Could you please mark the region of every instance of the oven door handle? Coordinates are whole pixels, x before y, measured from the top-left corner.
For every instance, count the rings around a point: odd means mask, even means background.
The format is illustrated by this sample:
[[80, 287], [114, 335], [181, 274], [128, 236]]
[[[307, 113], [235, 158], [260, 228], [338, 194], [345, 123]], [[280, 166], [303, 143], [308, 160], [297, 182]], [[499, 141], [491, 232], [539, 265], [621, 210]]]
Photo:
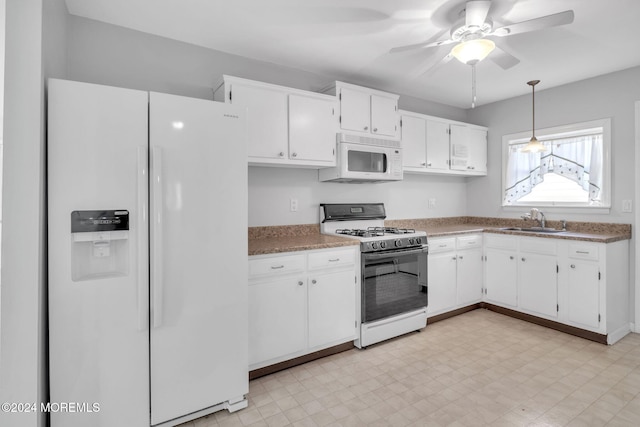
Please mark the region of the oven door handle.
[[392, 250], [381, 252], [367, 253], [363, 253], [362, 255], [364, 259], [378, 259], [387, 258], [395, 256], [413, 255], [415, 254], [428, 253], [428, 246], [424, 246], [418, 249], [400, 250]]

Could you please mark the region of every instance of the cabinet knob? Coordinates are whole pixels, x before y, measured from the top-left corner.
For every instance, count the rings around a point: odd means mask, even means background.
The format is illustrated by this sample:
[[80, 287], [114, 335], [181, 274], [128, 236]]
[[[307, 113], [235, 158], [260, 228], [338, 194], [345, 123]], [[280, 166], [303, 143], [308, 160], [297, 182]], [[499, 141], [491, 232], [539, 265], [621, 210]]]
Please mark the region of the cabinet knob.
[[364, 131], [368, 131], [369, 127], [368, 129], [368, 126], [365, 126], [364, 129]]
[[432, 165], [432, 163], [430, 162], [426, 164], [428, 165], [426, 166], [431, 167]]
[[463, 259], [463, 256], [458, 256], [458, 259]]
[[303, 281], [298, 281], [298, 285], [301, 286], [303, 285]]
[[279, 156], [282, 157], [284, 157], [284, 152], [279, 152]]
[[422, 162], [420, 163], [422, 166], [426, 166], [427, 164], [427, 162]]
[[452, 257], [452, 260], [457, 260], [457, 257], [453, 256], [455, 257]]
[[524, 262], [527, 260], [523, 257], [521, 258], [523, 262]]
[[573, 269], [575, 269], [575, 265], [573, 264], [572, 263], [570, 267]]
[[297, 153], [293, 152], [295, 153], [292, 153], [292, 157], [297, 157]]
[[514, 259], [514, 256], [510, 256], [509, 259], [512, 260]]
[[377, 132], [377, 130], [379, 129], [375, 128], [374, 127], [373, 132]]
[[316, 284], [317, 283], [316, 279], [313, 279], [312, 282], [312, 284]]

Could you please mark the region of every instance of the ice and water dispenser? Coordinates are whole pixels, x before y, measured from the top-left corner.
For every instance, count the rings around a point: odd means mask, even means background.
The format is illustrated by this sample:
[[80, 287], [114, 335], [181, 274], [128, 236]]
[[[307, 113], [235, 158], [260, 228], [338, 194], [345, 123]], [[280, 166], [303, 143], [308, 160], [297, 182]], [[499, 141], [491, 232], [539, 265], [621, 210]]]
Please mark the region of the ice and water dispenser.
[[71, 255], [72, 281], [92, 280], [127, 275], [129, 270], [129, 212], [125, 210], [93, 210], [91, 211], [72, 211], [71, 216], [71, 228], [72, 250]]

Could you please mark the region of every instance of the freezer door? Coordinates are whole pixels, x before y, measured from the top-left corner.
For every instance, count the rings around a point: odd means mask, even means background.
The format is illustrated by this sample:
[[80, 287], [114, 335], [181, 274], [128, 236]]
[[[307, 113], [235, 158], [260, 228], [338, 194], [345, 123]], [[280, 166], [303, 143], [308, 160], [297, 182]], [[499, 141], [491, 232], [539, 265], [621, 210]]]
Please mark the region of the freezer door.
[[[48, 85], [48, 274], [50, 401], [51, 427], [122, 426], [149, 426], [148, 267], [148, 178], [147, 174], [148, 110], [148, 93], [144, 92], [69, 81], [50, 79]], [[73, 410], [56, 410], [57, 405], [70, 402], [80, 404]]]
[[226, 104], [209, 101], [155, 93], [150, 93], [151, 227], [151, 424], [155, 425], [229, 401], [240, 399], [248, 392], [247, 319], [247, 167], [245, 113]]

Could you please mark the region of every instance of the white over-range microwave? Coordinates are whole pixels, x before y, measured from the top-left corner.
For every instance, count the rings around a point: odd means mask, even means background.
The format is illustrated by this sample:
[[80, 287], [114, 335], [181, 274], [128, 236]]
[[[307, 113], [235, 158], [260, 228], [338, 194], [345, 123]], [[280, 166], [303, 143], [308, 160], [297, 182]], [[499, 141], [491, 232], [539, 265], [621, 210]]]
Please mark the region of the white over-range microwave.
[[319, 170], [319, 181], [327, 181], [351, 183], [397, 181], [403, 179], [401, 142], [399, 141], [341, 133], [337, 133], [337, 146], [336, 167], [327, 168]]

